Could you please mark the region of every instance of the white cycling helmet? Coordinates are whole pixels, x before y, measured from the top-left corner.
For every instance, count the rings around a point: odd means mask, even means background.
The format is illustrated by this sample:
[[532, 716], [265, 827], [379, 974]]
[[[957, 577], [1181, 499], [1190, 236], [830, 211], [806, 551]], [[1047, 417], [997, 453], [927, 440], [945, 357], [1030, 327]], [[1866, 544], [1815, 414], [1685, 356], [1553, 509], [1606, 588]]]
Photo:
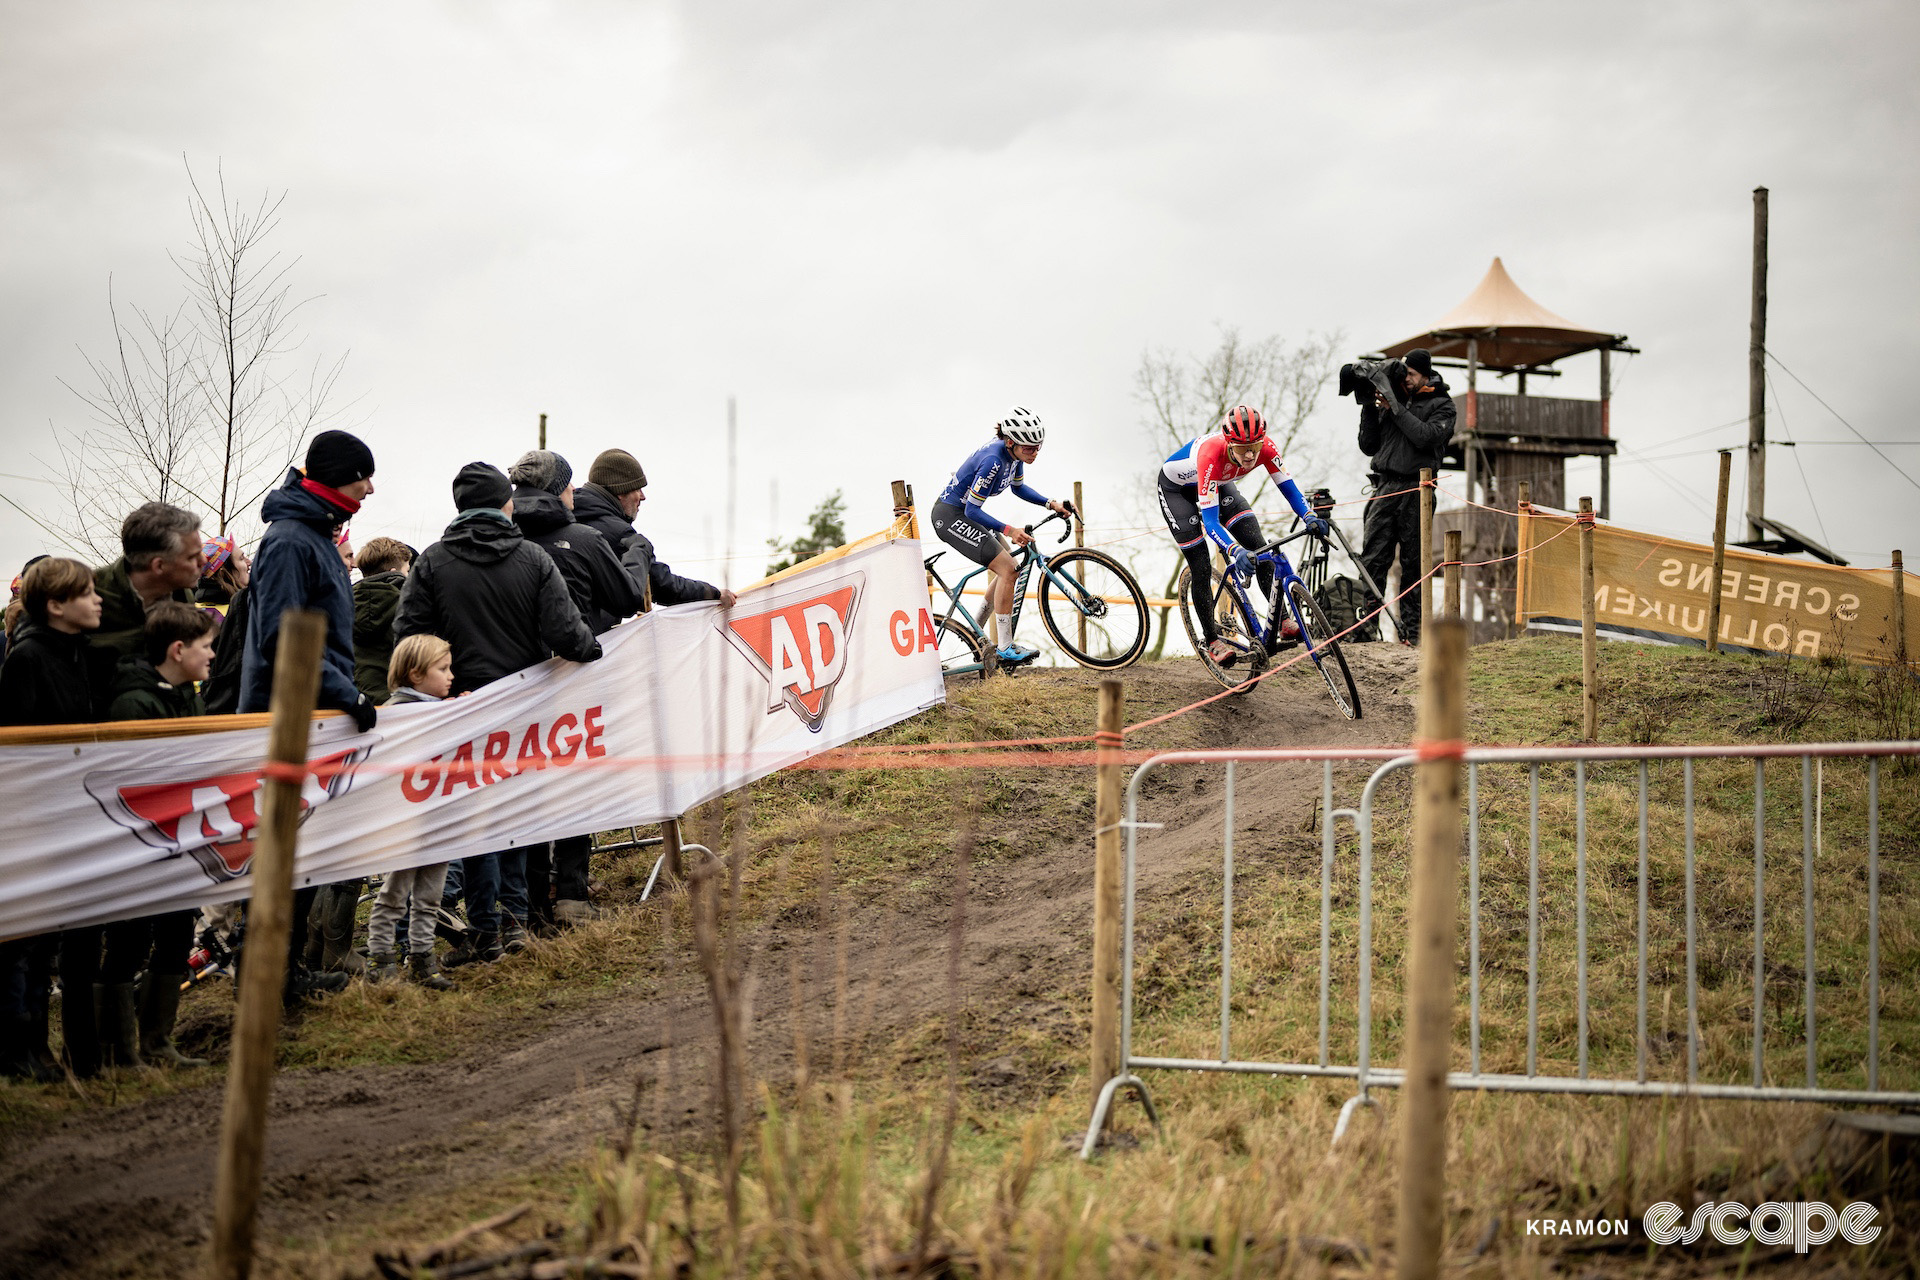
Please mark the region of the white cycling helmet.
[[996, 432], [1010, 444], [1038, 446], [1044, 443], [1045, 429], [1038, 415], [1020, 406], [1014, 406], [996, 425]]

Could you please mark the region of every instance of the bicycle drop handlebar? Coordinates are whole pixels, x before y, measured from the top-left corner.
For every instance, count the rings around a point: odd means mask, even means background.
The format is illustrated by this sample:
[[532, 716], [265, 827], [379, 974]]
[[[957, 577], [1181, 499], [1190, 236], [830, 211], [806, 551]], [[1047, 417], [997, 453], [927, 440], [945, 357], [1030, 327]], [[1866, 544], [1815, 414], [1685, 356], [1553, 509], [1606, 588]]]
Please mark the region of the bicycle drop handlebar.
[[[1056, 520], [1066, 521], [1066, 525], [1056, 544], [1064, 543], [1072, 532], [1072, 519], [1055, 512], [1042, 520], [1034, 524], [1023, 527], [1024, 532], [1030, 537], [1034, 535], [1037, 530]], [[1079, 518], [1076, 511], [1073, 518]]]

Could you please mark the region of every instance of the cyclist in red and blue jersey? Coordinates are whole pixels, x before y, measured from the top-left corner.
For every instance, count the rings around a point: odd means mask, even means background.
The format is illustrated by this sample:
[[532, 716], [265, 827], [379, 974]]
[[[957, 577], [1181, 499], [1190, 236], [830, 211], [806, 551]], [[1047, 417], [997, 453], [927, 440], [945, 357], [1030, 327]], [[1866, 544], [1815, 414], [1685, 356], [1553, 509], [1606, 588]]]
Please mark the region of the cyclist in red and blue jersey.
[[[1269, 562], [1255, 565], [1251, 553], [1266, 543], [1254, 512], [1233, 482], [1262, 466], [1274, 477], [1283, 496], [1314, 537], [1325, 537], [1329, 531], [1327, 523], [1313, 512], [1267, 436], [1266, 424], [1260, 412], [1242, 404], [1228, 413], [1219, 432], [1194, 438], [1172, 454], [1162, 466], [1157, 486], [1162, 514], [1189, 567], [1192, 581], [1191, 598], [1196, 602], [1212, 600], [1210, 541], [1222, 550], [1243, 582], [1256, 573], [1262, 592], [1270, 598], [1274, 588], [1274, 568]], [[1195, 610], [1210, 652], [1217, 661], [1230, 662], [1239, 652], [1219, 635], [1213, 609], [1201, 607]], [[1282, 626], [1288, 638], [1298, 632], [1290, 618]]]
[[1010, 663], [1030, 661], [1039, 650], [1013, 642], [1012, 608], [1018, 570], [1009, 545], [1026, 546], [1032, 539], [1021, 527], [999, 521], [984, 510], [984, 501], [1008, 490], [1026, 501], [1071, 517], [1072, 503], [1048, 499], [1025, 483], [1024, 468], [1036, 460], [1046, 434], [1038, 415], [1017, 406], [995, 425], [995, 438], [969, 456], [954, 473], [933, 506], [932, 522], [939, 539], [971, 560], [991, 570], [995, 581], [990, 593], [998, 628], [999, 660]]

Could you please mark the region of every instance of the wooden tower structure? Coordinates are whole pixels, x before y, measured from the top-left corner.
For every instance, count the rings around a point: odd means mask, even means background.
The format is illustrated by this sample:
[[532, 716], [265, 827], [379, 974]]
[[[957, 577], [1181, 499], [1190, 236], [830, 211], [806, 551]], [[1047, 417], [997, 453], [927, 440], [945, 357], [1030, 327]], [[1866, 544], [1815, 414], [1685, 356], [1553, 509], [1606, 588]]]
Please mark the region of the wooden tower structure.
[[[1610, 433], [1611, 357], [1615, 352], [1635, 354], [1625, 335], [1583, 327], [1551, 312], [1521, 290], [1496, 256], [1476, 289], [1432, 328], [1383, 349], [1386, 356], [1401, 357], [1418, 347], [1430, 351], [1436, 365], [1465, 371], [1465, 396], [1454, 390], [1460, 416], [1445, 466], [1464, 473], [1468, 508], [1437, 516], [1438, 530], [1460, 528], [1465, 560], [1487, 563], [1516, 553], [1518, 486], [1527, 483], [1533, 504], [1564, 509], [1567, 505], [1564, 472], [1567, 458], [1589, 456], [1600, 458], [1599, 514], [1605, 519], [1610, 513], [1610, 460], [1617, 447]], [[1467, 571], [1475, 641], [1511, 634], [1516, 576], [1510, 560], [1489, 570]], [[1530, 395], [1528, 379], [1559, 378], [1558, 362], [1592, 351], [1599, 352], [1598, 399]], [[1482, 375], [1513, 379], [1513, 392], [1491, 392], [1480, 389]]]

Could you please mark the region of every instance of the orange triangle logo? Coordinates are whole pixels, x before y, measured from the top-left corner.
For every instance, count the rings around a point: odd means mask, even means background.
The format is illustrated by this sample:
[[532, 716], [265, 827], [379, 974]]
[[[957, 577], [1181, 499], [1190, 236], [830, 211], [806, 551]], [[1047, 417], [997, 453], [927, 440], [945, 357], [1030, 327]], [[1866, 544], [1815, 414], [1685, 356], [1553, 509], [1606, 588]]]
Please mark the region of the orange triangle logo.
[[727, 618], [721, 630], [728, 640], [768, 681], [768, 714], [787, 707], [813, 732], [821, 732], [833, 689], [847, 668], [852, 622], [864, 583], [862, 574], [826, 590], [776, 597], [769, 607], [755, 613]]

